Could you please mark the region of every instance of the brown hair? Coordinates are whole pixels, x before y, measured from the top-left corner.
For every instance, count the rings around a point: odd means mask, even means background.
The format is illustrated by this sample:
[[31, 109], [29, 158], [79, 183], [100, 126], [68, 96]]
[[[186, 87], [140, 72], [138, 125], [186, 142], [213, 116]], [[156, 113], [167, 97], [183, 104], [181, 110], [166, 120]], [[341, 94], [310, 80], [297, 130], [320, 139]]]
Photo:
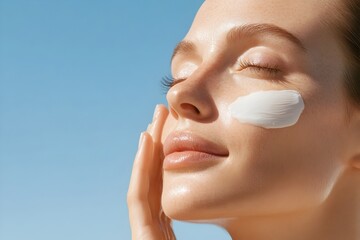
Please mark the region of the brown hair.
[[345, 48], [347, 61], [347, 66], [345, 72], [345, 84], [346, 90], [349, 96], [351, 101], [360, 109], [360, 0], [345, 0], [345, 11], [343, 7], [340, 11], [342, 13], [342, 17], [343, 21], [340, 27], [341, 40]]

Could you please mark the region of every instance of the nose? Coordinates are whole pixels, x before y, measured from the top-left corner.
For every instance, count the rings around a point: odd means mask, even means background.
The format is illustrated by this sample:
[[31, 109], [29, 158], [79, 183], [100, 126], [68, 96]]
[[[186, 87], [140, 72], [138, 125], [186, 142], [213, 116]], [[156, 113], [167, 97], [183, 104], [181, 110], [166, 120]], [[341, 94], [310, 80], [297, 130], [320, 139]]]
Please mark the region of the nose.
[[189, 119], [200, 122], [211, 122], [215, 120], [218, 116], [218, 112], [213, 98], [212, 93], [215, 90], [211, 88], [210, 79], [204, 74], [199, 73], [195, 72], [188, 78], [172, 87], [167, 94], [167, 99], [169, 106], [170, 112], [175, 119], [183, 118], [181, 119]]

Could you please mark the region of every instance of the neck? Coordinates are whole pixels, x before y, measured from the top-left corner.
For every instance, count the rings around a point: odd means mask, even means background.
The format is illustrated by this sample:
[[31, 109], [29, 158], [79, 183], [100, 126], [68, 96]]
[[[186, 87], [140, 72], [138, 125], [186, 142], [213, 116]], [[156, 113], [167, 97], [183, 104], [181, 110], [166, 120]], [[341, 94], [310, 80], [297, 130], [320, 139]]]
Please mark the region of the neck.
[[317, 240], [321, 239], [334, 240], [356, 240], [360, 239], [360, 196], [359, 192], [360, 180], [360, 172], [350, 169], [344, 172], [328, 197], [321, 205], [305, 211], [274, 216], [262, 217], [245, 217], [222, 221], [221, 226], [226, 229], [234, 240]]

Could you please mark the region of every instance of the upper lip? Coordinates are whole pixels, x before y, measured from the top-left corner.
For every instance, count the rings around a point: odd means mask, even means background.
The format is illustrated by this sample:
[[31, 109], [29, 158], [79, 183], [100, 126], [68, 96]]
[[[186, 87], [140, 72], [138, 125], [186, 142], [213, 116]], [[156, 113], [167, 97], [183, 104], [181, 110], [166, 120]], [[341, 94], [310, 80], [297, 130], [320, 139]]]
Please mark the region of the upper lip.
[[228, 150], [224, 147], [213, 142], [207, 140], [199, 136], [195, 135], [190, 132], [173, 132], [167, 137], [165, 141], [163, 147], [165, 157], [166, 156], [172, 153], [176, 152], [189, 151], [193, 151], [202, 152], [214, 155], [221, 156], [228, 156], [229, 154]]

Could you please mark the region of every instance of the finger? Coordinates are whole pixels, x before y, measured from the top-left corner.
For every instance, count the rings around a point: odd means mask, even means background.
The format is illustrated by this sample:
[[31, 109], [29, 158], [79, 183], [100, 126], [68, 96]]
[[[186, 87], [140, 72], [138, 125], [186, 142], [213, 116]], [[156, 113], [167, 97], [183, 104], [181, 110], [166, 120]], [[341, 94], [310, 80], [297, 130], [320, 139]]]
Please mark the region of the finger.
[[149, 192], [149, 205], [150, 205], [154, 220], [161, 221], [159, 214], [161, 207], [162, 180], [162, 166], [163, 154], [161, 142], [161, 136], [164, 124], [168, 115], [168, 111], [166, 107], [162, 105], [157, 105], [154, 112], [153, 121], [151, 125], [149, 126], [148, 131], [151, 135], [154, 143], [154, 156], [151, 163], [150, 169], [151, 169], [149, 178], [151, 182]]
[[153, 124], [152, 123], [148, 125], [146, 132], [150, 134], [151, 136], [151, 134], [153, 130], [152, 131], [153, 127]]
[[129, 187], [129, 193], [131, 196], [142, 197], [141, 193], [142, 194], [149, 189], [148, 186], [149, 179], [148, 178], [149, 175], [147, 169], [149, 166], [149, 161], [147, 161], [147, 158], [151, 158], [153, 154], [153, 145], [151, 137], [146, 133], [142, 133], [140, 138], [138, 151], [135, 157]]
[[[154, 144], [154, 149], [153, 153], [154, 153], [153, 159], [150, 164], [150, 179], [155, 182], [153, 182], [154, 186], [158, 186], [161, 184], [157, 181], [161, 180], [161, 176], [162, 162], [163, 156], [161, 142], [161, 137], [163, 126], [165, 122], [168, 115], [168, 111], [166, 107], [163, 105], [157, 105], [155, 109], [153, 117], [153, 121], [148, 127], [147, 131], [152, 137]], [[159, 192], [161, 192], [161, 188], [151, 191], [151, 192], [155, 194], [160, 195]]]
[[[166, 107], [162, 105], [157, 105], [154, 114], [153, 121], [148, 130], [152, 137], [154, 144], [154, 149], [153, 153], [154, 153], [153, 159], [149, 168], [151, 169], [150, 174], [150, 178], [152, 182], [153, 187], [151, 192], [155, 199], [151, 202], [157, 202], [157, 199], [161, 197], [162, 187], [162, 169], [163, 151], [161, 141], [161, 137], [164, 124], [168, 115], [168, 111]], [[161, 205], [159, 203], [154, 205]]]
[[160, 105], [160, 104], [156, 106], [153, 118], [153, 122], [149, 131], [153, 138], [154, 143], [160, 143], [163, 127], [165, 123], [166, 119], [168, 115], [168, 111], [166, 107], [164, 105]]
[[[161, 202], [162, 180], [162, 176], [161, 178], [162, 170], [161, 172], [162, 166], [161, 162], [163, 158], [158, 155], [157, 164], [158, 168], [157, 171], [154, 171], [154, 175], [159, 172], [157, 179], [159, 181], [157, 185], [158, 187], [158, 194], [154, 196], [150, 195], [149, 198], [155, 198], [150, 201], [153, 209], [157, 209], [159, 214], [158, 217], [162, 229], [167, 239], [176, 240], [174, 233], [172, 229], [171, 219], [167, 217], [161, 208]], [[154, 122], [152, 123], [151, 130], [155, 148], [154, 151], [159, 151], [161, 147], [161, 139], [163, 128], [169, 113], [168, 109], [163, 105], [158, 105], [155, 112], [154, 117]], [[154, 156], [154, 163], [156, 159]]]
[[151, 136], [147, 133], [143, 133], [140, 142], [139, 149], [134, 161], [132, 173], [130, 181], [128, 193], [127, 197], [129, 209], [130, 225], [131, 223], [132, 228], [136, 228], [150, 224], [152, 220], [152, 215], [150, 209], [148, 197], [150, 181], [149, 176], [149, 164], [153, 155], [153, 144]]
[[166, 216], [162, 209], [160, 211], [160, 215], [159, 217], [161, 226], [165, 235], [166, 235], [166, 239], [173, 240], [177, 239], [175, 237], [175, 236], [174, 232], [173, 232], [171, 219]]
[[161, 140], [162, 131], [169, 112], [168, 112], [167, 108], [163, 105], [157, 105], [154, 113], [153, 122], [150, 127], [149, 131], [153, 139], [154, 145], [154, 157], [152, 169], [152, 176], [158, 179], [161, 175], [162, 163], [163, 158], [163, 154]]

